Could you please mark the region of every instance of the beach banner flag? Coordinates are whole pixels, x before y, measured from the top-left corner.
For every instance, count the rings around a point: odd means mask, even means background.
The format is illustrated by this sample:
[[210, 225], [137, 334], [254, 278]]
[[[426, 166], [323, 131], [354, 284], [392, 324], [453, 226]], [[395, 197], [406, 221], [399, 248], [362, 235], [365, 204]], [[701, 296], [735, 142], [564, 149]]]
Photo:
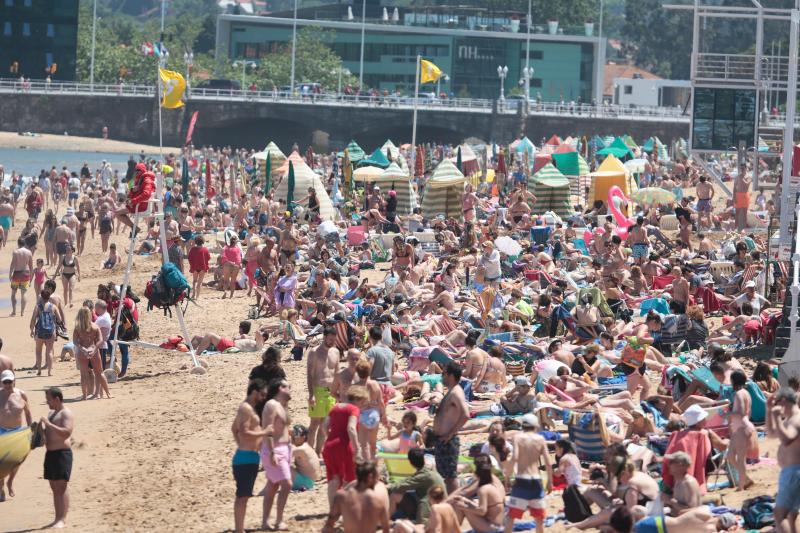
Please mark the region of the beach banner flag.
[[429, 83], [436, 82], [442, 75], [442, 71], [433, 63], [427, 60], [421, 59], [420, 70], [420, 83]]
[[194, 111], [190, 120], [187, 132], [186, 140], [185, 141], [185, 145], [190, 145], [194, 129], [199, 115], [199, 111]]
[[161, 84], [162, 99], [161, 106], [168, 109], [174, 109], [184, 106], [183, 97], [186, 87], [186, 83], [183, 77], [180, 73], [159, 68], [159, 76]]

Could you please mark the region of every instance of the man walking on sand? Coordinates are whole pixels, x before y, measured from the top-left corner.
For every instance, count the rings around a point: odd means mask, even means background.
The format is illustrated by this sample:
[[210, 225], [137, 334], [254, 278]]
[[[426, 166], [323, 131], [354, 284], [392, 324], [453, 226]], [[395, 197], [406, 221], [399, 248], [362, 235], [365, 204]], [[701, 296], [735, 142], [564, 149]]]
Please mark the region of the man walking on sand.
[[323, 448], [327, 435], [323, 422], [336, 402], [330, 391], [339, 363], [339, 352], [336, 346], [336, 330], [331, 327], [326, 327], [323, 332], [323, 341], [319, 346], [308, 352], [307, 365], [308, 411], [310, 419], [309, 430], [309, 443], [315, 450], [319, 454]]
[[780, 443], [777, 453], [777, 459], [781, 469], [778, 481], [778, 489], [775, 501], [774, 515], [775, 519], [775, 529], [777, 533], [793, 533], [797, 530], [795, 526], [800, 506], [800, 410], [797, 393], [790, 388], [784, 387], [767, 399], [767, 407], [766, 428], [768, 436], [778, 438]]
[[[7, 369], [0, 372], [0, 435], [25, 428], [32, 423], [32, 419], [27, 396], [25, 392], [15, 387], [15, 376], [13, 370]], [[14, 497], [13, 480], [20, 466], [16, 466], [9, 474], [5, 484], [8, 488], [8, 497]], [[4, 480], [0, 476], [0, 502], [5, 501]], [[25, 420], [23, 425], [23, 415]]]
[[16, 316], [17, 301], [16, 296], [18, 289], [21, 293], [20, 300], [20, 316], [24, 316], [26, 301], [25, 294], [29, 287], [33, 269], [33, 256], [31, 251], [25, 247], [24, 239], [20, 238], [18, 241], [18, 248], [12, 252], [12, 256], [9, 271], [9, 277], [10, 281], [12, 310], [11, 316]]
[[356, 465], [356, 483], [343, 490], [339, 490], [334, 497], [328, 518], [323, 528], [323, 533], [332, 533], [336, 522], [341, 515], [342, 519], [342, 529], [344, 533], [358, 533], [376, 530], [379, 526], [384, 533], [390, 532], [388, 505], [383, 497], [374, 490], [378, 479], [376, 463], [368, 461]]
[[455, 363], [451, 362], [445, 367], [442, 378], [443, 385], [449, 390], [441, 401], [434, 418], [433, 431], [435, 438], [435, 451], [436, 469], [444, 480], [448, 493], [451, 493], [457, 489], [457, 467], [460, 448], [460, 441], [457, 434], [469, 418], [469, 408], [463, 390], [459, 384], [462, 372], [461, 367]]
[[278, 495], [275, 526], [271, 529], [278, 531], [288, 530], [288, 526], [283, 520], [284, 509], [287, 502], [292, 483], [292, 449], [289, 434], [289, 426], [288, 403], [291, 398], [291, 387], [285, 379], [275, 380], [269, 384], [266, 397], [267, 401], [263, 409], [261, 424], [263, 428], [273, 427], [271, 433], [265, 437], [261, 450], [262, 464], [267, 480], [267, 484], [264, 496], [263, 509], [262, 529], [269, 529], [268, 521], [276, 494]]
[[44, 479], [48, 480], [52, 491], [55, 511], [55, 520], [47, 527], [58, 528], [64, 528], [66, 524], [66, 518], [69, 508], [69, 495], [67, 490], [72, 470], [73, 456], [71, 448], [71, 437], [74, 427], [74, 420], [73, 413], [63, 405], [63, 393], [58, 387], [52, 387], [45, 392], [46, 400], [50, 411], [47, 417], [41, 418], [40, 422], [45, 429], [45, 436], [46, 452], [44, 462]]
[[[513, 441], [513, 449], [510, 468], [516, 467], [516, 477], [507, 501], [508, 515], [504, 532], [509, 533], [513, 530], [514, 521], [522, 517], [526, 509], [535, 520], [537, 533], [543, 533], [547, 507], [545, 499], [546, 492], [550, 492], [552, 485], [552, 462], [549, 456], [545, 439], [538, 432], [540, 425], [538, 417], [532, 413], [528, 413], [521, 418], [522, 431], [515, 435]], [[542, 483], [539, 469], [541, 464], [545, 464], [547, 475], [546, 485]]]
[[249, 382], [247, 390], [247, 397], [239, 406], [232, 428], [233, 435], [237, 445], [237, 449], [232, 460], [233, 475], [236, 483], [236, 497], [234, 505], [235, 533], [243, 533], [248, 499], [253, 496], [253, 489], [259, 468], [259, 452], [262, 443], [262, 439], [272, 431], [271, 427], [261, 428], [259, 413], [265, 404], [267, 395], [267, 385], [261, 380], [256, 379]]

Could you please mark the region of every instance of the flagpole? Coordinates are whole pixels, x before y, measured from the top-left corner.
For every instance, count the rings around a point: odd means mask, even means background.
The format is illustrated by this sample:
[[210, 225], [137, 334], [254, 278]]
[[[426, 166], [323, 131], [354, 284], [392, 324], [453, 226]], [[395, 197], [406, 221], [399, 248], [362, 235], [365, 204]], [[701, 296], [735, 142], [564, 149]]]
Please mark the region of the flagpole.
[[416, 63], [415, 88], [415, 93], [413, 109], [412, 136], [412, 142], [411, 169], [412, 175], [415, 171], [416, 151], [417, 111], [418, 113], [418, 97], [420, 73], [420, 64], [421, 56], [417, 54]]

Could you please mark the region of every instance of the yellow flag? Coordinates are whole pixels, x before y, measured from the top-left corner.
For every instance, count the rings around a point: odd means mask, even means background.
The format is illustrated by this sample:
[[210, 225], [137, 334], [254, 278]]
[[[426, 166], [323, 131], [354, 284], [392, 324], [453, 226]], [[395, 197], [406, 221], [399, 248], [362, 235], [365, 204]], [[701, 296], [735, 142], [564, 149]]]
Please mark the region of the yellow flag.
[[424, 83], [435, 82], [441, 77], [442, 71], [433, 63], [429, 61], [422, 59], [420, 67], [420, 83]]
[[182, 75], [174, 71], [165, 70], [160, 68], [159, 71], [162, 97], [161, 106], [168, 109], [180, 108], [185, 104], [182, 100], [186, 87], [186, 83]]

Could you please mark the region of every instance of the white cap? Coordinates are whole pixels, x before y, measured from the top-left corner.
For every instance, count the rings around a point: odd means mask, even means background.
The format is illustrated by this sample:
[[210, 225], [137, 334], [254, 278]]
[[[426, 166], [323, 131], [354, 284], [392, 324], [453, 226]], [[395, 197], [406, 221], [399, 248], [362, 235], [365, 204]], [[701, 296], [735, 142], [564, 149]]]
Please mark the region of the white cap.
[[0, 382], [1, 382], [9, 380], [15, 381], [15, 376], [13, 371], [9, 369], [7, 369], [0, 373]]
[[540, 422], [538, 418], [535, 414], [531, 413], [527, 413], [521, 417], [520, 421], [522, 426], [537, 429], [540, 427]]
[[746, 282], [744, 286], [745, 289], [751, 288], [755, 288], [756, 286], [756, 285], [755, 281], [751, 280], [747, 282]]
[[701, 407], [699, 405], [695, 404], [686, 409], [683, 414], [683, 417], [686, 422], [688, 426], [694, 426], [703, 420], [708, 417], [708, 412]]

